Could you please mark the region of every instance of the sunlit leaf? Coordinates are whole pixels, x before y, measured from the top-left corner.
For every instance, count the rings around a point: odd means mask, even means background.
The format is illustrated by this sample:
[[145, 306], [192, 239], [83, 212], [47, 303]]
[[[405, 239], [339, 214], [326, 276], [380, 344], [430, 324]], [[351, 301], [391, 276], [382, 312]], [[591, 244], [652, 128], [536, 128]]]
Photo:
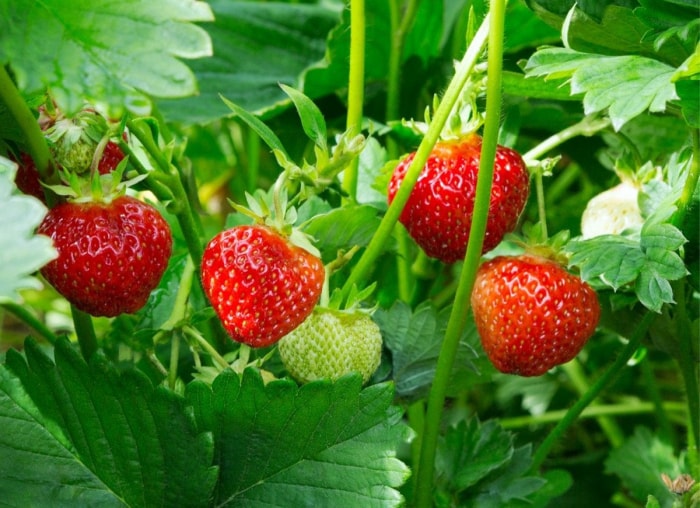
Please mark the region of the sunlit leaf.
[[47, 237], [34, 234], [35, 229], [42, 221], [47, 211], [46, 207], [36, 198], [19, 193], [14, 184], [16, 165], [7, 159], [0, 156], [0, 227], [2, 231], [0, 238], [0, 294], [0, 300], [20, 301], [19, 290], [32, 288], [37, 289], [43, 287], [33, 273], [57, 256], [51, 240]]
[[226, 372], [218, 376], [211, 387], [198, 380], [188, 385], [186, 394], [202, 431], [213, 433], [216, 444], [215, 458], [220, 468], [220, 483], [215, 495], [216, 506], [336, 506], [360, 508], [398, 506], [404, 501], [397, 489], [408, 477], [408, 469], [396, 456], [396, 450], [409, 436], [409, 430], [401, 421], [401, 411], [391, 405], [393, 393], [390, 384], [374, 385], [362, 391], [360, 378], [356, 376], [345, 377], [336, 382], [318, 381], [299, 387], [291, 380], [277, 380], [264, 385], [259, 373], [248, 368], [242, 377], [232, 372]]
[[0, 62], [10, 64], [21, 90], [27, 93], [41, 92], [48, 87], [60, 106], [69, 111], [77, 111], [88, 101], [109, 106], [115, 114], [126, 106], [138, 110], [143, 107], [144, 95], [152, 97], [180, 97], [194, 94], [197, 90], [195, 75], [181, 59], [191, 59], [210, 55], [212, 51], [211, 40], [203, 29], [191, 22], [212, 20], [212, 13], [207, 3], [201, 1], [155, 0], [144, 2], [137, 0], [124, 0], [117, 2], [95, 2], [88, 0], [47, 0], [40, 2], [29, 0], [0, 1]]

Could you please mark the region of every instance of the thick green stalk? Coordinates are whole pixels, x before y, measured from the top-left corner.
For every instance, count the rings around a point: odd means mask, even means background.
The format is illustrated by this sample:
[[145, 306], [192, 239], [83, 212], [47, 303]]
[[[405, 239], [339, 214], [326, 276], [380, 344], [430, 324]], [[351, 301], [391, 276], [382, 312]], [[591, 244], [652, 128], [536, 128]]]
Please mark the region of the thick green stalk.
[[407, 171], [402, 183], [365, 251], [343, 285], [342, 290], [343, 299], [346, 299], [353, 286], [360, 286], [373, 268], [376, 260], [382, 254], [385, 244], [392, 235], [392, 231], [429, 155], [439, 136], [484, 46], [488, 32], [488, 16], [487, 16], [462, 60], [458, 65], [456, 73], [449, 85], [436, 111], [425, 135], [418, 148], [414, 159]]
[[454, 363], [461, 333], [464, 327], [469, 307], [469, 300], [479, 264], [486, 228], [497, 145], [502, 93], [501, 89], [503, 42], [506, 1], [502, 0], [493, 0], [490, 4], [489, 17], [487, 83], [487, 95], [483, 138], [477, 182], [474, 210], [468, 244], [459, 284], [438, 359], [435, 376], [429, 395], [420, 460], [417, 472], [416, 505], [420, 508], [429, 508], [432, 504], [434, 467], [438, 437], [450, 374]]
[[549, 453], [554, 444], [577, 419], [584, 409], [590, 405], [599, 395], [615, 378], [625, 366], [639, 346], [649, 327], [657, 315], [648, 311], [644, 316], [630, 337], [628, 343], [612, 365], [601, 375], [566, 413], [566, 414], [550, 432], [534, 454], [531, 470], [535, 471], [539, 469]]
[[[350, 47], [350, 67], [348, 85], [348, 105], [346, 129], [350, 137], [360, 134], [363, 114], [365, 59], [365, 0], [351, 0], [350, 5], [351, 26], [350, 31], [351, 42]], [[358, 179], [359, 157], [357, 156], [345, 170], [342, 184], [351, 201], [355, 201]]]
[[38, 333], [39, 335], [53, 345], [57, 340], [56, 335], [40, 320], [24, 306], [18, 304], [13, 302], [5, 302], [0, 305], [4, 308], [12, 313], [23, 322], [28, 325]]
[[82, 354], [85, 360], [88, 361], [98, 349], [98, 344], [91, 316], [71, 305], [71, 310], [76, 334]]
[[37, 169], [42, 176], [44, 180], [50, 180], [51, 175], [49, 171], [50, 167], [50, 152], [41, 130], [36, 119], [30, 110], [4, 67], [0, 65], [0, 99], [6, 106], [20, 127], [24, 134], [29, 148], [30, 154], [35, 163]]
[[693, 476], [700, 476], [700, 450], [698, 446], [700, 442], [700, 392], [698, 384], [698, 369], [691, 342], [692, 334], [690, 320], [687, 314], [686, 301], [686, 285], [684, 280], [672, 282], [676, 302], [675, 311], [676, 335], [679, 339], [680, 351], [677, 359], [684, 382], [690, 423], [689, 434], [688, 460]]

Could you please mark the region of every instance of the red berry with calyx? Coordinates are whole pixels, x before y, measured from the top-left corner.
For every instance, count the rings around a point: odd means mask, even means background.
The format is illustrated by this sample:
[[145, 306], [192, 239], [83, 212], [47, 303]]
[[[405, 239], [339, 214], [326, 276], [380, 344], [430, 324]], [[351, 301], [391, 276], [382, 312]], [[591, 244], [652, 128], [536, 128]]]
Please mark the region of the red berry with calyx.
[[54, 288], [78, 309], [94, 316], [112, 317], [124, 313], [134, 313], [145, 305], [152, 290], [157, 287], [167, 266], [172, 250], [172, 237], [169, 225], [155, 208], [130, 196], [122, 195], [109, 202], [68, 202], [60, 204], [50, 210], [38, 229], [38, 233], [51, 237], [59, 257], [42, 268], [41, 273]]
[[478, 270], [471, 298], [471, 303], [477, 329], [485, 352], [496, 368], [501, 372], [523, 376], [539, 376], [556, 366], [572, 360], [580, 351], [595, 331], [600, 317], [600, 308], [596, 293], [588, 284], [556, 262], [542, 257], [527, 254], [519, 256], [500, 256], [483, 264]]
[[[464, 258], [471, 228], [482, 139], [475, 133], [456, 141], [444, 141], [436, 144], [426, 162], [400, 217], [400, 221], [406, 228], [411, 236], [427, 255], [449, 264]], [[529, 173], [523, 160], [517, 152], [509, 148], [498, 146], [496, 153], [487, 227], [482, 251], [486, 252], [497, 246], [506, 234], [514, 230], [528, 198], [529, 188]], [[392, 202], [415, 155], [415, 151], [402, 160], [395, 168], [388, 188], [388, 202]]]
[[273, 344], [300, 325], [311, 313], [320, 296], [325, 276], [324, 266], [319, 258], [302, 247], [293, 244], [285, 237], [272, 228], [262, 225], [242, 225], [221, 232], [210, 241], [204, 252], [201, 271], [202, 282], [206, 295], [230, 336], [236, 341], [255, 347], [265, 347]]

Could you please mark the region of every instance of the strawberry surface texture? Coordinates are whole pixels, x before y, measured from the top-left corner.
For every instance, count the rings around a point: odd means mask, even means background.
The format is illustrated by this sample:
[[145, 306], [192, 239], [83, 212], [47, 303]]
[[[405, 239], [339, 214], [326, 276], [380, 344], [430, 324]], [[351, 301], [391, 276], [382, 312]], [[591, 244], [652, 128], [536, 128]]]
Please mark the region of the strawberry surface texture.
[[58, 252], [58, 257], [43, 268], [41, 273], [56, 290], [79, 309], [92, 315], [112, 317], [124, 313], [134, 313], [144, 306], [151, 292], [158, 284], [167, 266], [172, 249], [171, 231], [166, 221], [155, 208], [130, 196], [120, 196], [110, 202], [62, 203], [51, 209], [38, 229], [38, 233], [51, 237]]
[[[447, 263], [452, 263], [464, 257], [471, 227], [482, 140], [477, 134], [471, 134], [457, 141], [445, 141], [437, 143], [433, 149], [400, 216], [400, 220], [411, 236], [427, 255]], [[499, 145], [496, 154], [486, 233], [482, 251], [487, 252], [500, 243], [505, 234], [514, 230], [529, 195], [529, 174], [524, 162], [518, 152]], [[402, 160], [394, 170], [388, 189], [388, 201], [392, 202], [415, 155], [415, 151]]]
[[318, 308], [298, 327], [280, 341], [278, 346], [280, 355], [287, 370], [297, 381], [304, 383], [319, 379], [337, 379], [352, 372], [358, 372], [366, 383], [379, 366], [381, 359], [382, 339], [380, 330], [369, 314], [361, 311], [338, 311]]
[[485, 352], [496, 368], [502, 372], [524, 376], [540, 376], [555, 366], [568, 362], [576, 356], [595, 331], [600, 315], [600, 308], [596, 293], [588, 284], [566, 270], [556, 262], [536, 256], [524, 255], [515, 257], [501, 256], [485, 263], [478, 270], [471, 299], [476, 326]]
[[244, 225], [225, 230], [214, 237], [207, 246], [204, 253], [201, 272], [203, 287], [208, 298], [232, 339], [256, 347], [270, 346], [301, 324], [312, 311], [320, 296], [325, 276], [324, 266], [319, 258], [303, 248], [292, 244], [283, 236], [271, 228], [261, 225]]

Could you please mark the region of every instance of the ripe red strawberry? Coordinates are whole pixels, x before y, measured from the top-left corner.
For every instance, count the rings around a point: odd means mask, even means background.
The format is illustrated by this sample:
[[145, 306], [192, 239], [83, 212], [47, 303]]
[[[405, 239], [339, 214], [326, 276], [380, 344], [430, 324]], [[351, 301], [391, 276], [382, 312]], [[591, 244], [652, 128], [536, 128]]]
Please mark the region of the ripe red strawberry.
[[13, 156], [9, 157], [18, 164], [18, 169], [15, 178], [15, 183], [18, 189], [24, 193], [35, 197], [45, 203], [46, 202], [43, 188], [40, 183], [40, 175], [33, 160], [29, 154], [25, 153], [20, 153], [20, 161], [16, 161]]
[[158, 284], [167, 266], [172, 248], [171, 228], [155, 208], [132, 197], [123, 195], [108, 203], [94, 201], [85, 203], [71, 202], [62, 203], [51, 209], [38, 229], [39, 233], [51, 237], [58, 252], [58, 258], [44, 267], [40, 272], [62, 295], [79, 309], [92, 315], [112, 317], [124, 313], [132, 313], [144, 306], [151, 292]]
[[244, 225], [223, 231], [213, 238], [205, 249], [201, 271], [203, 287], [207, 296], [231, 337], [235, 340], [257, 348], [271, 345], [300, 325], [312, 311], [320, 296], [325, 275], [323, 264], [320, 259], [308, 251], [291, 243], [284, 237], [271, 228], [261, 225]]
[[524, 376], [537, 376], [543, 374], [553, 367], [567, 362], [575, 357], [595, 331], [600, 315], [600, 308], [595, 291], [584, 281], [568, 272], [558, 263], [538, 256], [522, 255], [517, 257], [501, 256], [485, 263], [478, 270], [471, 300], [476, 326], [486, 353], [496, 368], [502, 372]]
[[103, 175], [112, 172], [124, 158], [124, 154], [119, 145], [112, 141], [108, 141], [103, 152], [98, 164], [98, 172]]
[[[435, 145], [400, 217], [400, 221], [419, 246], [430, 256], [447, 263], [452, 263], [464, 257], [471, 226], [482, 140], [478, 135], [472, 134], [460, 140], [439, 142]], [[526, 166], [518, 153], [511, 149], [499, 145], [496, 155], [487, 229], [482, 252], [489, 251], [501, 242], [505, 234], [514, 230], [528, 197], [529, 189], [529, 176]], [[399, 163], [393, 172], [388, 191], [388, 202], [392, 202], [410, 164], [415, 156], [415, 151]]]

